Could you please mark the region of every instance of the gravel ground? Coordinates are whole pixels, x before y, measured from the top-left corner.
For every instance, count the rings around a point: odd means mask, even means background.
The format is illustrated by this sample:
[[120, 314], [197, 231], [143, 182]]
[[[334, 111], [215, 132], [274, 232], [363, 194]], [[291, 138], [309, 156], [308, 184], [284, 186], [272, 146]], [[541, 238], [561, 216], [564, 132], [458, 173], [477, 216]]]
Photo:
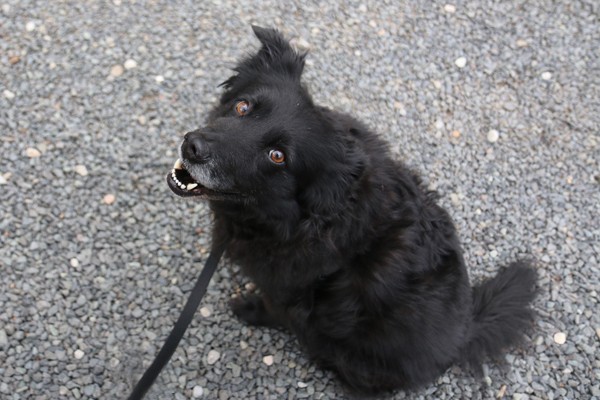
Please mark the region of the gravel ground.
[[[483, 382], [454, 366], [433, 384], [415, 393], [396, 392], [394, 399], [508, 398], [517, 399], [600, 399], [599, 223], [600, 199], [599, 134], [600, 118], [600, 8], [597, 1], [474, 1], [457, 3], [380, 1], [294, 5], [275, 0], [251, 3], [229, 1], [57, 1], [1, 0], [0, 7], [0, 393], [1, 399], [122, 399], [164, 340], [202, 265], [208, 247], [210, 218], [203, 204], [173, 197], [163, 179], [171, 167], [182, 133], [200, 125], [235, 60], [257, 47], [249, 23], [278, 27], [301, 48], [311, 49], [304, 79], [317, 101], [355, 114], [387, 138], [397, 156], [422, 172], [430, 186], [440, 191], [460, 231], [473, 281], [493, 275], [500, 266], [521, 255], [538, 259], [541, 293], [534, 305], [540, 316], [527, 346], [509, 352], [504, 365], [488, 363]], [[330, 373], [316, 369], [300, 352], [297, 344], [286, 332], [245, 327], [230, 314], [225, 302], [249, 283], [234, 266], [222, 265], [212, 282], [200, 312], [148, 398], [159, 399], [343, 399], [348, 397]]]

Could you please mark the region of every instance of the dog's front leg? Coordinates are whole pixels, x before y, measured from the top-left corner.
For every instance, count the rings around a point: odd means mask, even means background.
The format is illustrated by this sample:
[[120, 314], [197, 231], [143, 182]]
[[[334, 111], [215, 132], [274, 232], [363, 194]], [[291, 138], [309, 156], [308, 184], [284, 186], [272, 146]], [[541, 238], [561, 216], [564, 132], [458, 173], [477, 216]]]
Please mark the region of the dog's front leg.
[[237, 297], [230, 301], [230, 305], [233, 312], [236, 316], [250, 325], [261, 326], [269, 326], [274, 327], [282, 325], [282, 321], [278, 318], [278, 314], [268, 299], [264, 296], [254, 294], [250, 295]]

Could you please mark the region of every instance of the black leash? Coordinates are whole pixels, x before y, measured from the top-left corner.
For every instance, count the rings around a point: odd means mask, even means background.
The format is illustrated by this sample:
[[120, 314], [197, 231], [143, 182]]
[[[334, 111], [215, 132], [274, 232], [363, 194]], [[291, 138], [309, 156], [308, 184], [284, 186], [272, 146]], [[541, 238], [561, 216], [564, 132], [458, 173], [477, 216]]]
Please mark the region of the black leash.
[[228, 243], [228, 239], [220, 243], [213, 243], [212, 249], [204, 268], [201, 273], [177, 321], [173, 327], [168, 337], [152, 363], [145, 372], [136, 385], [127, 400], [141, 400], [152, 385], [165, 365], [166, 365], [172, 356], [186, 330], [191, 322], [200, 302], [206, 291], [209, 282]]

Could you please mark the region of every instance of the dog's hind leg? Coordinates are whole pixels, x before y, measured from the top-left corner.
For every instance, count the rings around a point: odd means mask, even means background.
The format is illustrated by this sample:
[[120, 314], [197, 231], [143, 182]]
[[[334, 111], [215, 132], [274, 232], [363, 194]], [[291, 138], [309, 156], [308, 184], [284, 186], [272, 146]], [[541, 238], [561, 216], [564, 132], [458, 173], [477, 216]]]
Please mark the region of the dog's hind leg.
[[240, 319], [250, 325], [261, 326], [267, 326], [276, 327], [282, 325], [282, 322], [277, 317], [268, 300], [263, 296], [254, 294], [235, 298], [230, 301], [230, 306], [234, 314]]

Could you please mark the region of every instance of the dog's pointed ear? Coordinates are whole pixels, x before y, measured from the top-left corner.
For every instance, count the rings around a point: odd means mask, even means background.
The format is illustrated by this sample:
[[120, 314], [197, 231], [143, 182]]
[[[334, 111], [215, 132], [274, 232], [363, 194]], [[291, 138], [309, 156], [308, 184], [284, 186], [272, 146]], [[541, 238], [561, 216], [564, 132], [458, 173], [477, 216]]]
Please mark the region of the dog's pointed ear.
[[274, 29], [264, 28], [252, 24], [252, 29], [262, 45], [261, 49], [252, 59], [256, 61], [263, 67], [275, 71], [288, 73], [291, 76], [299, 79], [302, 73], [305, 63], [306, 53], [299, 53], [293, 49], [287, 40], [282, 36], [280, 32]]

